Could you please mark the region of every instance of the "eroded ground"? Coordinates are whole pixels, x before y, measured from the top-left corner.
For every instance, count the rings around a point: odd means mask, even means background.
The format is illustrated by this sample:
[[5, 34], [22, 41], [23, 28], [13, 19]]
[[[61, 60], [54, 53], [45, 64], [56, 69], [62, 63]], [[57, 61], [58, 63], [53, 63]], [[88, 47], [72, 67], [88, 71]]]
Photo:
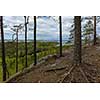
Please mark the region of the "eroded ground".
[[79, 83], [94, 82], [92, 83], [99, 82], [100, 82], [100, 44], [95, 45], [97, 46], [88, 46], [83, 48], [83, 52], [82, 55], [83, 53], [82, 59], [83, 57], [83, 62], [81, 66], [74, 66], [73, 63], [73, 51], [72, 49], [68, 50], [66, 50], [66, 51], [63, 55], [63, 57], [53, 57], [47, 60], [46, 61], [46, 62], [41, 64], [38, 68], [34, 68], [36, 69], [30, 71], [19, 77], [17, 77], [14, 81], [14, 79], [9, 81], [9, 82], [20, 83], [60, 83], [58, 82], [65, 83], [77, 83], [75, 82]]

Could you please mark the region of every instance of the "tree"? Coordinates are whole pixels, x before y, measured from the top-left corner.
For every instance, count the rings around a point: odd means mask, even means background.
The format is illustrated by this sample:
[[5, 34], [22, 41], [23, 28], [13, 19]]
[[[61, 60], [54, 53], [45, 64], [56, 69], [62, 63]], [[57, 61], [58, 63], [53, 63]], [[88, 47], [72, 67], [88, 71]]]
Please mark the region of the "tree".
[[[18, 68], [18, 37], [19, 31], [23, 28], [22, 24], [18, 24], [20, 25], [14, 25], [12, 29], [11, 27], [11, 29], [14, 33], [12, 37], [12, 38], [15, 42], [16, 40], [16, 71], [17, 73], [19, 69]], [[15, 40], [13, 37], [16, 36]]]
[[93, 35], [93, 24], [91, 20], [89, 19], [86, 23], [83, 28], [83, 32], [82, 30], [83, 34], [83, 38], [84, 37], [85, 44], [87, 44], [87, 41], [90, 46], [91, 36], [92, 33]]
[[59, 26], [60, 38], [60, 58], [62, 55], [62, 18], [63, 17], [59, 16]]
[[37, 59], [36, 50], [36, 16], [34, 16], [34, 65], [38, 64], [37, 63]]
[[3, 81], [7, 80], [6, 79], [6, 66], [5, 53], [5, 49], [4, 36], [3, 23], [3, 16], [0, 16], [0, 27], [1, 35], [2, 47], [2, 61], [3, 73]]
[[72, 42], [73, 42], [74, 38], [75, 28], [74, 21], [70, 28], [69, 41]]
[[96, 16], [93, 16], [94, 20], [94, 43], [92, 44], [96, 45]]
[[28, 17], [26, 16], [24, 16], [25, 22], [25, 67], [27, 67], [27, 27], [29, 19], [29, 15]]
[[81, 63], [82, 58], [81, 57], [81, 45], [82, 47], [81, 42], [81, 16], [74, 16], [75, 29], [74, 40], [74, 64], [76, 65], [80, 65]]

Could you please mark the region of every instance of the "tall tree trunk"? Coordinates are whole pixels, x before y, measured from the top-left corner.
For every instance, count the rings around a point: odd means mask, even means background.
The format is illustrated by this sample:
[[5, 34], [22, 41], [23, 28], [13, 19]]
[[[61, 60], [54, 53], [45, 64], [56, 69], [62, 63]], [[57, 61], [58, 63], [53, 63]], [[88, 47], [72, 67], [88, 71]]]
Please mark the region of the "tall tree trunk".
[[81, 55], [81, 45], [82, 47], [81, 42], [81, 16], [74, 16], [75, 30], [74, 43], [74, 64], [76, 65], [80, 65], [81, 63], [81, 58], [82, 60]]
[[94, 18], [94, 45], [96, 45], [96, 16], [92, 17]]
[[60, 38], [60, 58], [62, 55], [62, 18], [63, 17], [59, 16], [59, 26]]
[[24, 16], [25, 20], [25, 67], [27, 67], [27, 18], [28, 17]]
[[4, 37], [3, 24], [3, 16], [0, 16], [0, 25], [1, 37], [2, 49], [2, 62], [3, 74], [3, 81], [7, 80], [6, 79], [6, 66], [5, 53], [5, 48]]
[[37, 63], [37, 59], [36, 50], [36, 16], [34, 16], [34, 65], [38, 64]]
[[16, 36], [16, 73], [17, 73], [19, 69], [18, 68], [18, 29], [17, 27]]

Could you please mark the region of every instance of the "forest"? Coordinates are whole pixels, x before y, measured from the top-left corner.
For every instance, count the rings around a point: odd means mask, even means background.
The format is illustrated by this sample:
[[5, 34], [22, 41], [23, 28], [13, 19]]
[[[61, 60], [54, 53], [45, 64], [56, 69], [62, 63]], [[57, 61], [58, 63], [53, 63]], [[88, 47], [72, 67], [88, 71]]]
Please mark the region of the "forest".
[[[100, 16], [71, 16], [71, 20], [71, 24], [67, 24], [67, 20], [65, 20], [64, 21], [65, 16], [19, 16], [19, 18], [23, 18], [19, 24], [15, 21], [13, 22], [14, 24], [8, 20], [8, 23], [5, 23], [5, 16], [0, 16], [0, 82], [11, 83], [99, 83], [100, 81], [100, 27]], [[58, 31], [54, 33], [53, 34], [51, 30], [51, 36], [47, 35], [48, 33], [43, 31], [44, 36], [42, 36], [42, 31], [40, 35], [39, 32], [39, 28], [43, 28], [47, 27], [47, 31], [49, 31], [48, 25], [47, 23], [45, 26], [41, 20], [45, 20], [49, 22], [50, 24], [52, 19], [53, 24], [51, 24], [51, 28], [52, 26], [55, 31], [56, 27]], [[11, 34], [5, 33], [8, 28], [12, 33], [13, 34]], [[42, 22], [41, 27], [39, 27], [39, 20]], [[32, 32], [31, 40], [29, 37], [29, 33]], [[12, 37], [10, 38], [6, 38], [6, 34], [8, 34], [8, 37]], [[57, 36], [56, 39], [54, 38], [57, 32]], [[19, 38], [22, 33], [22, 39]], [[13, 18], [14, 20], [18, 20], [14, 17]], [[39, 34], [41, 39], [38, 39]], [[64, 30], [64, 25], [65, 27], [66, 33]], [[67, 34], [67, 31], [69, 31], [69, 34]], [[50, 36], [52, 38], [49, 40]], [[70, 19], [68, 19], [69, 22], [70, 20]]]

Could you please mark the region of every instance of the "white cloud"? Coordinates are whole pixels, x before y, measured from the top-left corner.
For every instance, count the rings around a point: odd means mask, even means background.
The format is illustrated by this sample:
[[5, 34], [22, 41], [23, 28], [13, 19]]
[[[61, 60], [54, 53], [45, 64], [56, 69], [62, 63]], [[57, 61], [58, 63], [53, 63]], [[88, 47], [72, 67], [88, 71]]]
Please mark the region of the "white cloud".
[[[56, 38], [57, 37], [58, 39], [57, 35], [59, 35], [59, 31], [58, 20], [58, 16], [53, 16], [53, 18], [49, 18], [43, 17], [45, 18], [39, 17], [37, 20], [37, 31], [38, 37], [41, 33], [42, 37], [46, 35], [46, 38], [52, 38], [50, 37], [54, 38], [52, 37]], [[11, 29], [10, 31], [10, 27], [11, 27], [12, 27], [17, 24], [22, 24], [20, 23], [24, 24], [24, 17], [22, 16], [5, 16], [4, 19], [4, 24], [7, 25], [11, 26], [6, 28], [4, 30], [5, 33], [12, 33]], [[63, 34], [68, 34], [69, 33], [69, 29], [73, 21], [72, 19], [74, 18], [70, 16], [64, 16], [62, 17], [63, 29]], [[33, 28], [34, 24], [33, 18], [31, 15], [29, 22], [30, 22], [29, 27], [29, 28]], [[33, 30], [28, 33], [33, 34]], [[56, 19], [56, 23], [55, 21]]]
[[[41, 17], [37, 18], [37, 38], [40, 39], [44, 38], [51, 39], [58, 39], [59, 37], [58, 38], [59, 34], [59, 23], [58, 25], [59, 21], [59, 17], [58, 16], [54, 16], [50, 17], [44, 16], [45, 17]], [[4, 32], [6, 33], [8, 39], [8, 37], [12, 37], [7, 35], [8, 32], [10, 36], [12, 34], [11, 27], [13, 27], [15, 25], [20, 24], [24, 24], [24, 16], [4, 16], [4, 25], [11, 26], [9, 27], [4, 28]], [[70, 29], [70, 28], [73, 23], [73, 16], [62, 16], [62, 20], [63, 32], [63, 36], [68, 36]], [[29, 26], [28, 27], [33, 29], [34, 25], [34, 20], [33, 16], [30, 16], [29, 22]], [[33, 38], [33, 30], [29, 31], [28, 33], [29, 35], [30, 33], [29, 38]], [[100, 30], [100, 23], [98, 23], [97, 26], [97, 33], [100, 33], [99, 28]], [[83, 21], [82, 24], [83, 27], [84, 23], [86, 23], [86, 21]], [[24, 31], [22, 36], [21, 34], [21, 37], [24, 37]], [[83, 15], [82, 17], [84, 17]]]

